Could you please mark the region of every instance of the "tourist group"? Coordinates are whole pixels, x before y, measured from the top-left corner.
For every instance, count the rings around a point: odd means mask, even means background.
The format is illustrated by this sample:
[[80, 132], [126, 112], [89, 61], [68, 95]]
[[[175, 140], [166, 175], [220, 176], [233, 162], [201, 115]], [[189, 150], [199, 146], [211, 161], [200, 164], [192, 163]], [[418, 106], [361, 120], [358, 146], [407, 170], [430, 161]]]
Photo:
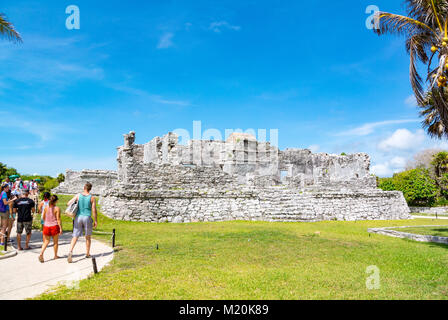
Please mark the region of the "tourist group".
[[[59, 200], [57, 195], [52, 195], [48, 192], [43, 193], [41, 202], [39, 198], [38, 186], [36, 181], [23, 182], [19, 179], [12, 183], [8, 177], [1, 185], [0, 204], [1, 230], [0, 231], [1, 247], [5, 246], [6, 241], [12, 246], [14, 242], [10, 237], [12, 229], [16, 223], [17, 241], [17, 250], [31, 250], [30, 242], [32, 233], [34, 214], [41, 214], [40, 222], [42, 229], [42, 247], [38, 259], [42, 264], [44, 261], [44, 253], [52, 238], [53, 239], [54, 255], [54, 259], [59, 259], [58, 252], [58, 244], [59, 236], [63, 233], [61, 217], [61, 210], [57, 205]], [[92, 187], [92, 183], [86, 183], [83, 192], [77, 195], [70, 200], [68, 206], [75, 204], [76, 211], [73, 217], [73, 231], [70, 249], [67, 256], [67, 260], [70, 264], [72, 261], [73, 250], [78, 240], [84, 233], [86, 240], [86, 258], [90, 258], [91, 237], [93, 229], [97, 227], [97, 216], [96, 199], [90, 194]], [[26, 236], [25, 247], [22, 249], [21, 236], [25, 230]]]

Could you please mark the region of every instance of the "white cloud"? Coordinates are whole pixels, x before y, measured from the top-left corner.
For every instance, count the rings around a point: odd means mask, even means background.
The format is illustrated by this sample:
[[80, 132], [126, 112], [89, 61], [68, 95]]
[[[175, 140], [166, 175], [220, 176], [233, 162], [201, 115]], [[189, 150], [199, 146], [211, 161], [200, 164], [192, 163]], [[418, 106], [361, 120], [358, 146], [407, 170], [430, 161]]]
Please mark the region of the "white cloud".
[[407, 162], [405, 158], [397, 156], [393, 158], [392, 158], [389, 163], [391, 167], [397, 169], [401, 169], [405, 167]]
[[391, 151], [396, 149], [403, 150], [414, 150], [418, 148], [422, 144], [426, 137], [424, 130], [420, 129], [413, 133], [406, 129], [398, 129], [388, 138], [382, 141], [378, 144], [378, 148], [382, 151]]
[[410, 107], [415, 107], [417, 106], [417, 102], [415, 97], [414, 95], [410, 95], [407, 99], [406, 97], [405, 104]]
[[373, 133], [377, 128], [388, 125], [402, 124], [407, 123], [411, 123], [420, 122], [420, 120], [416, 119], [406, 119], [402, 120], [389, 120], [385, 121], [368, 123], [364, 124], [361, 126], [350, 130], [341, 132], [336, 135], [344, 136], [346, 135], [355, 136], [365, 136]]
[[313, 153], [317, 153], [320, 149], [320, 146], [318, 145], [312, 145], [307, 148], [313, 152]]
[[380, 177], [385, 177], [390, 176], [394, 173], [388, 165], [388, 163], [383, 163], [385, 164], [380, 164], [372, 166], [371, 169], [371, 173], [372, 173]]
[[174, 38], [174, 34], [169, 32], [164, 34], [163, 34], [159, 40], [159, 42], [157, 46], [158, 49], [166, 49], [171, 47], [175, 45], [174, 44], [172, 41], [173, 36]]
[[46, 121], [39, 121], [39, 125], [35, 124], [36, 119], [32, 117], [33, 121], [31, 121], [27, 118], [24, 118], [16, 114], [10, 112], [0, 111], [0, 117], [9, 121], [0, 122], [0, 129], [6, 128], [8, 130], [12, 132], [16, 131], [25, 132], [37, 137], [38, 137], [38, 141], [29, 141], [30, 143], [35, 142], [34, 145], [26, 145], [18, 146], [14, 149], [28, 149], [37, 147], [41, 147], [44, 143], [49, 141], [61, 133], [64, 132], [72, 131], [72, 129], [62, 125], [56, 124]]
[[56, 154], [45, 153], [47, 154], [35, 154], [24, 157], [22, 156], [7, 155], [1, 158], [3, 162], [15, 168], [20, 172], [27, 174], [33, 172], [44, 175], [58, 176], [56, 175], [68, 169], [74, 170], [93, 169], [116, 170], [116, 157], [114, 156], [93, 157], [79, 156], [75, 154], [69, 155], [54, 153]]
[[212, 22], [209, 27], [209, 29], [215, 31], [213, 32], [219, 33], [223, 30], [221, 29], [227, 29], [235, 31], [238, 31], [242, 28], [239, 26], [237, 26], [229, 24], [227, 21], [215, 21], [217, 22]]
[[132, 95], [141, 97], [152, 101], [156, 103], [168, 105], [186, 106], [190, 106], [192, 104], [188, 101], [184, 100], [178, 100], [168, 99], [160, 95], [150, 93], [144, 90], [123, 85], [111, 83], [104, 83], [104, 85], [113, 89], [119, 91]]
[[394, 157], [390, 160], [383, 163], [376, 164], [371, 167], [371, 172], [376, 175], [380, 177], [386, 177], [391, 176], [395, 173], [396, 173], [400, 172], [404, 170], [406, 165], [406, 160], [405, 158], [396, 156], [397, 157]]

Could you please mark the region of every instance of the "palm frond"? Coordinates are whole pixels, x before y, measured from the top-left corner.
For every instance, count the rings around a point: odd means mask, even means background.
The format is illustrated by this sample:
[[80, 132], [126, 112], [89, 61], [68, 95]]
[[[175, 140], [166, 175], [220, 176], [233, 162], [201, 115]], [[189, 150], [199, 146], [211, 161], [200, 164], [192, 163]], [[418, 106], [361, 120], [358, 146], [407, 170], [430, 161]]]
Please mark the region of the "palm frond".
[[432, 97], [432, 103], [438, 114], [439, 124], [437, 128], [439, 130], [443, 129], [443, 131], [435, 131], [434, 136], [440, 138], [444, 136], [448, 136], [448, 131], [445, 130], [448, 128], [448, 106], [446, 102], [447, 101], [447, 97], [443, 90], [444, 89], [433, 87], [431, 91]]
[[409, 17], [385, 12], [378, 12], [377, 17], [379, 25], [379, 28], [373, 30], [379, 35], [388, 33], [397, 34], [408, 36], [412, 36], [416, 34], [427, 33], [429, 32], [435, 36], [437, 36], [436, 32], [431, 27], [424, 23]]
[[417, 70], [416, 65], [416, 58], [418, 57], [421, 61], [427, 62], [428, 58], [425, 52], [425, 45], [420, 36], [416, 35], [416, 36], [412, 37], [408, 40], [406, 45], [408, 51], [410, 55], [410, 80], [418, 105], [424, 105], [425, 102], [424, 91], [422, 83], [422, 79]]
[[446, 127], [440, 118], [440, 114], [433, 101], [432, 92], [428, 92], [425, 97], [425, 104], [421, 107], [420, 116], [424, 118], [422, 122], [422, 126], [427, 132], [431, 137], [441, 138], [444, 136], [448, 136], [447, 132], [448, 132]]
[[[448, 11], [448, 2], [445, 0], [431, 1], [433, 0], [405, 0], [405, 4], [409, 17], [419, 21], [429, 26], [437, 26], [437, 18], [444, 20], [446, 19], [446, 14]], [[433, 4], [436, 10], [437, 16], [434, 11]]]
[[4, 14], [0, 13], [0, 36], [2, 36], [11, 41], [16, 42], [22, 42], [22, 40], [21, 35], [17, 32], [12, 24], [6, 18]]

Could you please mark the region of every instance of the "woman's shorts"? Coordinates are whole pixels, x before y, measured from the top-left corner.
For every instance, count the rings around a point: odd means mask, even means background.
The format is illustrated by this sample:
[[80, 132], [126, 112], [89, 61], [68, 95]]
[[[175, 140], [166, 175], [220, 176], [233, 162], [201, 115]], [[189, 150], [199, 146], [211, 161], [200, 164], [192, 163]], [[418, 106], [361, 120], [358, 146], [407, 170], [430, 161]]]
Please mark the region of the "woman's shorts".
[[43, 234], [46, 236], [54, 236], [59, 235], [60, 231], [60, 229], [58, 225], [54, 226], [44, 226], [43, 229]]
[[93, 220], [90, 216], [79, 216], [79, 215], [75, 217], [73, 225], [73, 237], [81, 237], [84, 231], [85, 236], [92, 236]]

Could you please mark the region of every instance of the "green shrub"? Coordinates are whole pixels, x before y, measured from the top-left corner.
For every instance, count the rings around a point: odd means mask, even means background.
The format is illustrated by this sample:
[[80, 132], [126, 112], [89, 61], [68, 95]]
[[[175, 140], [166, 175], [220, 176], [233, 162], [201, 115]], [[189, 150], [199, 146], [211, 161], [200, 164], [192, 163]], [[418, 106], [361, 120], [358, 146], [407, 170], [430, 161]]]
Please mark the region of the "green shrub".
[[59, 184], [58, 180], [53, 178], [49, 179], [47, 179], [47, 180], [44, 184], [42, 188], [40, 188], [40, 191], [41, 193], [46, 192], [51, 192], [52, 189], [56, 188]]
[[437, 197], [439, 190], [437, 186], [436, 181], [432, 178], [428, 169], [420, 168], [410, 170], [395, 174], [392, 178], [380, 178], [378, 184], [379, 188], [385, 191], [402, 191], [407, 202], [412, 206], [432, 206], [438, 201]]
[[430, 175], [429, 170], [421, 168], [411, 170], [402, 172], [394, 175], [393, 180], [393, 184], [395, 185], [396, 189], [402, 191], [409, 205], [416, 206], [433, 206], [437, 199], [438, 189], [435, 180]]
[[380, 178], [378, 182], [378, 187], [384, 191], [393, 191], [397, 190], [397, 188], [394, 183], [393, 180], [393, 178]]
[[57, 178], [57, 180], [60, 184], [61, 183], [65, 181], [65, 177], [64, 174], [60, 173]]

